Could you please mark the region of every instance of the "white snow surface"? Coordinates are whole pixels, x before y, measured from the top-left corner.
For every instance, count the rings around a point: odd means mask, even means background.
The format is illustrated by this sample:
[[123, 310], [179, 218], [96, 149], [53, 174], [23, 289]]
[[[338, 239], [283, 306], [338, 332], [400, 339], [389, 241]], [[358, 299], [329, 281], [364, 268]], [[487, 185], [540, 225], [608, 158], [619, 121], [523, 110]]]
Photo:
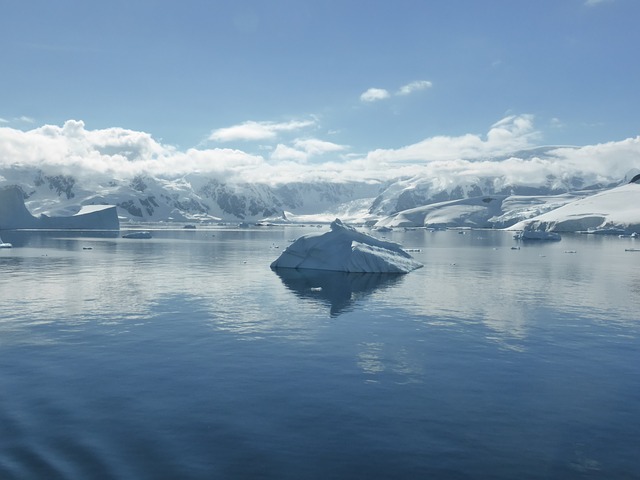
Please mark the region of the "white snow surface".
[[435, 203], [402, 211], [377, 221], [376, 227], [441, 227], [458, 228], [462, 227], [479, 228], [500, 228], [511, 225], [517, 221], [530, 218], [565, 204], [581, 197], [576, 194], [567, 194], [555, 196], [545, 196], [489, 195]]
[[509, 228], [509, 230], [540, 230], [562, 232], [568, 232], [585, 231], [591, 229], [620, 228], [630, 231], [640, 231], [640, 184], [630, 183], [579, 199], [537, 216], [517, 223]]
[[319, 234], [311, 234], [300, 237], [287, 248], [270, 266], [274, 269], [282, 268], [307, 269], [367, 273], [407, 273], [423, 266], [412, 258], [398, 243], [384, 241], [358, 231], [354, 228], [343, 224], [341, 220], [335, 219], [331, 224], [331, 231]]

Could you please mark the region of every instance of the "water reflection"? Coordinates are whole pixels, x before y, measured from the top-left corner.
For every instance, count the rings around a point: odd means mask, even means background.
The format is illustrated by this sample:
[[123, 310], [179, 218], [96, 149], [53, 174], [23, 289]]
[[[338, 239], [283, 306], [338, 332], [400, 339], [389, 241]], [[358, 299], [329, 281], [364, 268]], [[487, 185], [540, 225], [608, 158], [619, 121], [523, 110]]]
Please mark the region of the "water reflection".
[[14, 247], [37, 247], [50, 246], [53, 240], [64, 240], [71, 239], [75, 240], [90, 239], [107, 239], [116, 238], [120, 235], [118, 231], [106, 230], [3, 230], [2, 235], [3, 241], [11, 243]]
[[297, 296], [301, 298], [321, 302], [330, 306], [330, 315], [334, 317], [352, 309], [353, 304], [356, 300], [367, 296], [377, 290], [387, 288], [399, 284], [404, 276], [396, 274], [372, 273], [354, 273], [314, 270], [277, 269], [275, 272], [284, 284], [288, 288]]

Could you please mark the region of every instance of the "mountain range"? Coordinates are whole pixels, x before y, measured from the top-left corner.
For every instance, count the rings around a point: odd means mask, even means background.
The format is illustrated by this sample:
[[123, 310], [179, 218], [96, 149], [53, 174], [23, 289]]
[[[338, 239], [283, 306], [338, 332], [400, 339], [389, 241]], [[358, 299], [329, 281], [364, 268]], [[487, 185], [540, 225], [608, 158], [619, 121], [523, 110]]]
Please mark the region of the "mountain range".
[[[442, 178], [419, 175], [380, 181], [303, 181], [278, 184], [226, 182], [209, 175], [194, 173], [172, 178], [140, 174], [128, 179], [119, 179], [81, 172], [64, 174], [39, 168], [15, 166], [0, 168], [0, 186], [17, 185], [23, 194], [27, 208], [33, 215], [59, 216], [72, 215], [86, 205], [116, 205], [120, 223], [162, 222], [329, 222], [338, 217], [347, 222], [390, 227], [459, 226], [486, 228], [505, 228], [514, 226], [552, 230], [576, 230], [584, 227], [595, 228], [613, 223], [624, 228], [635, 228], [640, 221], [635, 214], [640, 202], [629, 198], [640, 190], [638, 170], [630, 170], [623, 179], [605, 178], [592, 184], [579, 174], [560, 177], [546, 175], [543, 180], [516, 182], [503, 176], [466, 176]], [[626, 195], [618, 194], [619, 206], [609, 194], [606, 208], [627, 213], [612, 216], [606, 211], [582, 212], [590, 217], [590, 221], [569, 223], [551, 215], [555, 211], [572, 211], [569, 205], [580, 201], [583, 206], [587, 198], [597, 199], [609, 192], [619, 191], [623, 185]], [[550, 151], [548, 147], [525, 152], [517, 152], [518, 158], [538, 158]]]

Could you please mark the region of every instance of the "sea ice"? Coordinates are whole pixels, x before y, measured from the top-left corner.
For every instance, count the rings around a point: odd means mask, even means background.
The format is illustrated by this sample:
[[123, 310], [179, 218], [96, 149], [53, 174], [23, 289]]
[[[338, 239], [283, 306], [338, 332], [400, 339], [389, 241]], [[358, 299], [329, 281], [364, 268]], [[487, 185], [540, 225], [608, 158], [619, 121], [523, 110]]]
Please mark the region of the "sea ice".
[[320, 234], [311, 234], [300, 237], [287, 248], [271, 265], [272, 269], [285, 268], [325, 270], [334, 271], [370, 273], [407, 273], [423, 266], [409, 254], [405, 252], [399, 244], [381, 240], [360, 232], [336, 219], [331, 224], [331, 231]]

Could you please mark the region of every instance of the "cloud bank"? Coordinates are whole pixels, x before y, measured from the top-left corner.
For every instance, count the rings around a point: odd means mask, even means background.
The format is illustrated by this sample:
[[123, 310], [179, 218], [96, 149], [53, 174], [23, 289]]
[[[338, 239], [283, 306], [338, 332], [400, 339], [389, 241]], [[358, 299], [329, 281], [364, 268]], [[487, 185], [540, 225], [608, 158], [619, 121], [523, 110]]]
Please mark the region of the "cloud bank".
[[[543, 184], [550, 178], [564, 179], [579, 174], [588, 182], [619, 181], [631, 170], [639, 167], [640, 137], [576, 148], [559, 147], [548, 148], [543, 152], [514, 153], [539, 146], [540, 137], [531, 115], [513, 115], [504, 118], [490, 126], [485, 134], [470, 133], [458, 136], [433, 136], [413, 144], [394, 149], [377, 149], [361, 155], [350, 153], [348, 147], [313, 137], [299, 137], [285, 143], [276, 137], [279, 131], [295, 132], [310, 125], [314, 121], [300, 120], [285, 123], [247, 122], [257, 139], [274, 141], [258, 154], [235, 148], [193, 148], [183, 151], [159, 142], [148, 133], [120, 128], [88, 130], [83, 121], [69, 120], [61, 126], [48, 125], [24, 131], [0, 125], [0, 168], [38, 168], [50, 174], [61, 173], [102, 180], [127, 178], [140, 174], [148, 174], [164, 178], [177, 178], [192, 173], [199, 173], [229, 182], [246, 182], [275, 184], [296, 181], [381, 181], [418, 176], [431, 177], [444, 185], [461, 180], [500, 177], [503, 181], [527, 185]], [[247, 138], [247, 129], [240, 135], [234, 133], [219, 138]]]

